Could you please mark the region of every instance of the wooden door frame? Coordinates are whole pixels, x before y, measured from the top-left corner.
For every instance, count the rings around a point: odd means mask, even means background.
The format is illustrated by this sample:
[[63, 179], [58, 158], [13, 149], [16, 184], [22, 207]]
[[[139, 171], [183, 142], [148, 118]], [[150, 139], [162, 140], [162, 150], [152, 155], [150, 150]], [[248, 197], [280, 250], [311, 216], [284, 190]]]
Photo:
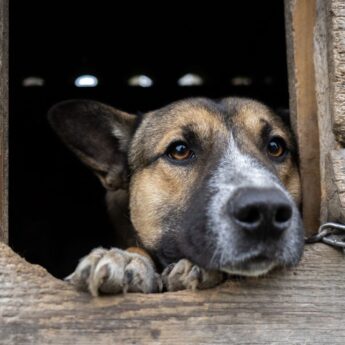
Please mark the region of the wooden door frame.
[[[291, 122], [298, 141], [300, 156], [300, 165], [303, 196], [302, 201], [304, 222], [307, 234], [315, 232], [320, 223], [328, 220], [345, 222], [345, 177], [345, 162], [345, 154], [342, 148], [345, 143], [345, 89], [343, 85], [345, 78], [345, 52], [344, 25], [345, 6], [341, 0], [285, 0], [285, 15]], [[8, 223], [8, 171], [9, 167], [8, 154], [8, 0], [0, 0], [0, 94], [1, 98], [0, 109], [0, 241], [8, 243], [9, 234]]]
[[8, 170], [9, 166], [8, 153], [8, 20], [8, 0], [0, 0], [0, 241], [8, 244]]
[[[186, 343], [190, 344], [209, 343], [225, 344], [246, 342], [256, 344], [282, 343], [286, 344], [315, 343], [343, 344], [345, 333], [343, 325], [345, 270], [343, 254], [322, 244], [307, 247], [301, 263], [297, 268], [275, 271], [263, 278], [227, 282], [217, 288], [198, 292], [185, 291], [160, 294], [133, 294], [94, 298], [85, 293], [77, 292], [68, 284], [54, 278], [40, 266], [29, 264], [10, 249], [8, 244], [8, 0], [0, 0], [0, 93], [1, 97], [0, 112], [0, 336], [2, 344], [42, 344], [53, 343], [76, 344], [116, 343], [161, 344]], [[321, 204], [321, 221], [328, 220], [344, 221], [345, 202], [342, 198], [345, 191], [345, 156], [343, 146], [345, 142], [345, 47], [345, 5], [342, 0], [285, 0], [291, 117], [297, 137], [302, 160], [301, 167], [303, 190], [304, 221], [309, 233], [318, 227]]]
[[345, 223], [345, 152], [343, 148], [345, 143], [345, 19], [345, 3], [341, 0], [285, 0], [286, 29], [289, 78], [290, 107], [292, 124], [298, 140], [300, 156], [303, 198], [303, 218], [307, 234], [315, 233], [320, 223], [328, 221]]
[[[329, 220], [345, 222], [345, 182], [342, 177], [342, 172], [345, 167], [344, 158], [345, 154], [342, 148], [345, 143], [345, 89], [342, 84], [345, 77], [345, 40], [341, 37], [345, 30], [343, 21], [345, 10], [342, 0], [285, 0], [286, 33], [291, 122], [297, 138], [299, 147], [303, 197], [302, 203], [304, 224], [308, 234], [316, 231], [320, 223]], [[0, 109], [0, 241], [8, 243], [9, 234], [8, 223], [8, 170], [9, 166], [8, 155], [8, 0], [0, 0], [0, 94], [1, 98]]]
[[[342, 148], [345, 143], [345, 90], [342, 84], [345, 77], [345, 52], [344, 25], [343, 21], [345, 10], [342, 0], [285, 0], [285, 11], [287, 54], [289, 78], [290, 110], [292, 126], [296, 134], [299, 146], [303, 197], [303, 216], [306, 232], [311, 233], [316, 231], [320, 223], [329, 220], [345, 222], [345, 182], [342, 177], [345, 167], [343, 162], [345, 154]], [[8, 223], [8, 0], [0, 0], [0, 95], [1, 99], [0, 108], [0, 241], [7, 243], [9, 234]]]
[[304, 225], [308, 232], [311, 232], [319, 226], [320, 202], [321, 197], [320, 176], [320, 155], [318, 131], [317, 110], [317, 106], [315, 90], [315, 74], [313, 54], [314, 52], [314, 30], [316, 14], [315, 7], [316, 5], [315, 0], [287, 0], [285, 3], [285, 16], [288, 70], [290, 107], [290, 119], [298, 142], [300, 158], [300, 167], [302, 187], [302, 204]]
[[[285, 0], [286, 33], [287, 41], [287, 54], [289, 70], [289, 85], [291, 118], [293, 127], [298, 139], [301, 161], [301, 167], [303, 198], [303, 218], [308, 233], [314, 232], [318, 227], [320, 220], [320, 209], [322, 222], [329, 218], [328, 203], [334, 204], [342, 204], [337, 200], [329, 200], [329, 196], [335, 187], [335, 183], [330, 182], [326, 188], [325, 161], [336, 160], [339, 167], [339, 152], [329, 155], [329, 148], [335, 148], [335, 143], [331, 127], [327, 124], [330, 118], [334, 118], [339, 138], [345, 142], [345, 136], [341, 130], [343, 119], [341, 112], [345, 106], [341, 106], [338, 101], [334, 103], [333, 109], [329, 109], [332, 102], [324, 102], [331, 93], [334, 101], [341, 92], [340, 82], [329, 85], [328, 74], [330, 68], [333, 72], [334, 77], [339, 69], [339, 60], [334, 58], [338, 52], [336, 48], [342, 49], [338, 36], [332, 34], [331, 30], [340, 25], [335, 15], [331, 18], [327, 13], [332, 10], [344, 11], [340, 0]], [[8, 156], [8, 0], [0, 0], [0, 40], [1, 44], [0, 59], [0, 93], [1, 97], [0, 112], [0, 241], [8, 243], [9, 232], [8, 225], [8, 169], [9, 165]], [[317, 43], [315, 39], [319, 33], [319, 45], [325, 45], [330, 53], [317, 55]], [[326, 71], [322, 68], [315, 73], [314, 61], [319, 66], [325, 63], [329, 67]], [[321, 88], [330, 86], [330, 92], [325, 91]], [[321, 30], [326, 31], [327, 37], [322, 36]], [[324, 42], [326, 38], [334, 38], [328, 43]], [[338, 205], [336, 209], [338, 213], [342, 213]], [[319, 138], [323, 144], [319, 146]], [[319, 26], [319, 30], [314, 29]], [[327, 110], [325, 115], [325, 105]]]

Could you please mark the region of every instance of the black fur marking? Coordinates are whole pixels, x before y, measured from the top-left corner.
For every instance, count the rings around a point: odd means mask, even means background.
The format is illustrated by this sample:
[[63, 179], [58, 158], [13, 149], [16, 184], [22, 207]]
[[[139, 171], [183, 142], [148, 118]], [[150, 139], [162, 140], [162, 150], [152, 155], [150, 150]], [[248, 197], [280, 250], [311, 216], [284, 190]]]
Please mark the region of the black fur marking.
[[207, 220], [206, 211], [208, 204], [207, 200], [210, 194], [206, 189], [204, 183], [197, 191], [193, 193], [186, 209], [182, 210], [176, 210], [168, 213], [163, 222], [163, 226], [170, 231], [166, 231], [159, 243], [159, 250], [155, 253], [164, 266], [177, 261], [183, 258], [189, 259], [203, 267], [207, 267], [214, 250], [214, 242], [207, 228]]
[[191, 194], [185, 205], [179, 209], [166, 205], [168, 211], [164, 213], [166, 215], [162, 222], [162, 226], [166, 230], [157, 247], [158, 249], [155, 253], [164, 266], [177, 261], [182, 258], [186, 258], [203, 267], [208, 267], [215, 249], [214, 235], [209, 230], [207, 226], [207, 210], [212, 194], [208, 187], [208, 183], [214, 170], [218, 163], [221, 153], [210, 158], [209, 156], [197, 162], [200, 174], [197, 187]]

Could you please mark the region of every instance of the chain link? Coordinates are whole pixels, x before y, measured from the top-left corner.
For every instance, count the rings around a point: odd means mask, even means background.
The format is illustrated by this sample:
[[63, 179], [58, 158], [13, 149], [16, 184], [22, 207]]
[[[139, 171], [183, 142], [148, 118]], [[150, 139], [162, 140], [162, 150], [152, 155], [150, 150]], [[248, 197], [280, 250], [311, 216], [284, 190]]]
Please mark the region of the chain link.
[[305, 239], [305, 243], [308, 244], [319, 242], [322, 242], [337, 248], [342, 248], [345, 255], [345, 225], [337, 223], [330, 222], [324, 224], [320, 226], [317, 233]]

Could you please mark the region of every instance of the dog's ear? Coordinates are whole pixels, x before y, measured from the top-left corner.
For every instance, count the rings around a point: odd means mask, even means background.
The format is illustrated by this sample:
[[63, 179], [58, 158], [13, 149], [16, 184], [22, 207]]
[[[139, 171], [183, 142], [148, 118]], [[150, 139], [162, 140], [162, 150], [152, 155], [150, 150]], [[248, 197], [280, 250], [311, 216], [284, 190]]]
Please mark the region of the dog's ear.
[[99, 102], [84, 100], [73, 100], [61, 102], [57, 104], [50, 109], [48, 113], [48, 119], [51, 125], [65, 144], [88, 166], [90, 167], [99, 178], [106, 189], [111, 190], [115, 190], [127, 187], [128, 179], [127, 151], [134, 132], [136, 120], [136, 116], [115, 109]]

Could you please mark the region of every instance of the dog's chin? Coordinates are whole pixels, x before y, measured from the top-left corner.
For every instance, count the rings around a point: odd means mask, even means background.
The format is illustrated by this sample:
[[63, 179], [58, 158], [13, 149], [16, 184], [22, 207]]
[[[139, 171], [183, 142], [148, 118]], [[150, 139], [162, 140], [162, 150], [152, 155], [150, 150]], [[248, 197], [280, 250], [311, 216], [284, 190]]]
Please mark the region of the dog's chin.
[[250, 259], [243, 262], [237, 263], [233, 265], [227, 265], [219, 269], [227, 274], [234, 275], [253, 277], [261, 276], [266, 274], [278, 265], [277, 263], [267, 258], [257, 258], [253, 259]]

